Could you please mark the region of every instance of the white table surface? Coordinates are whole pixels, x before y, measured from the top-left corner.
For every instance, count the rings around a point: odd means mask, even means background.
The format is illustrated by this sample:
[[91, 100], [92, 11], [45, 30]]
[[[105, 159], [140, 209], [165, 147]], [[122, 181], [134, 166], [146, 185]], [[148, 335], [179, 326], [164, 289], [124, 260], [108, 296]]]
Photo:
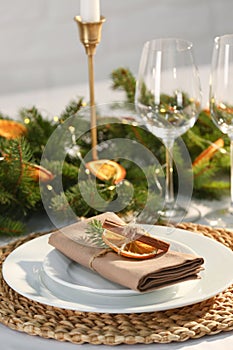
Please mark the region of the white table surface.
[[[33, 91], [9, 95], [4, 95], [0, 96], [0, 111], [7, 114], [11, 117], [17, 118], [17, 113], [20, 108], [25, 107], [30, 107], [34, 105], [40, 109], [48, 111], [52, 116], [60, 113], [72, 98], [83, 96], [88, 102], [88, 84], [70, 86], [47, 90]], [[93, 350], [100, 347], [88, 344], [79, 345], [75, 344], [59, 342], [52, 339], [48, 340], [37, 336], [32, 336], [12, 330], [0, 323], [0, 329], [1, 349], [6, 350], [42, 350], [46, 349], [53, 350], [73, 350], [71, 349]], [[183, 342], [166, 344], [136, 345], [120, 345], [116, 347], [122, 350], [127, 350], [134, 349], [139, 350], [143, 349], [154, 350], [207, 350], [218, 350], [233, 349], [233, 332], [222, 333], [212, 336], [206, 336], [199, 339]], [[96, 82], [95, 90], [96, 94], [96, 102], [99, 104], [117, 101], [121, 101], [124, 96], [122, 92], [111, 91], [111, 81], [104, 81], [102, 82]], [[199, 68], [203, 92], [203, 106], [207, 106], [208, 92], [209, 66], [204, 66]], [[227, 199], [223, 202], [194, 201], [194, 203], [199, 209], [203, 216], [212, 208], [222, 207], [227, 203]], [[0, 244], [6, 244], [9, 240], [9, 238], [0, 237]], [[103, 348], [107, 350], [117, 348], [114, 346], [103, 346], [102, 344], [101, 349]], [[202, 217], [198, 222], [204, 224], [206, 223]]]

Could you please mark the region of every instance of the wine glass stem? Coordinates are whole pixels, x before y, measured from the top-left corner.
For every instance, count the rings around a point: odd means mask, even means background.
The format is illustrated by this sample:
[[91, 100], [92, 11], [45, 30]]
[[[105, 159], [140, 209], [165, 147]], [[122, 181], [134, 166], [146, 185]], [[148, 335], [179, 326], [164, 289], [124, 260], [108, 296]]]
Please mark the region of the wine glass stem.
[[233, 213], [233, 137], [231, 137], [230, 142], [230, 186], [231, 202], [229, 211], [232, 213]]
[[173, 146], [174, 142], [170, 142], [170, 143], [166, 145], [166, 179], [165, 198], [165, 206], [172, 208], [174, 205], [174, 193], [173, 174]]

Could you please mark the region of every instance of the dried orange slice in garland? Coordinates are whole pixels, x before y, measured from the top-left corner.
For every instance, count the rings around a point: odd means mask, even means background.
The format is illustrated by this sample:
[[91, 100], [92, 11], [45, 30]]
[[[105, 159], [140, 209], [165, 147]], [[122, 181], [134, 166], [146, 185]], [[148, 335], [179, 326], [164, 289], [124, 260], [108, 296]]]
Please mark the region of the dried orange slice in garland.
[[54, 179], [54, 176], [50, 171], [43, 167], [35, 164], [28, 164], [27, 167], [28, 170], [30, 175], [34, 180], [38, 182], [39, 180], [42, 182], [48, 182]]
[[206, 149], [197, 157], [196, 158], [193, 163], [193, 166], [195, 166], [199, 163], [204, 160], [206, 161], [212, 158], [215, 153], [221, 148], [224, 146], [224, 140], [221, 138], [220, 138], [217, 140]]
[[[9, 120], [1, 119], [0, 120], [0, 136], [1, 136], [7, 139], [14, 139], [21, 136], [26, 135], [27, 131], [26, 127], [22, 124], [18, 122]], [[52, 180], [53, 180], [54, 176], [52, 173], [43, 167], [35, 164], [23, 164], [24, 169], [26, 167], [29, 172], [30, 176], [36, 181], [48, 182]], [[2, 152], [4, 159], [9, 161], [8, 156]]]
[[[28, 163], [24, 164], [23, 162], [22, 167], [23, 171], [24, 170], [26, 169], [31, 178], [36, 182], [39, 182], [39, 180], [42, 182], [48, 182], [54, 179], [54, 176], [50, 171], [43, 167], [32, 163]], [[4, 159], [7, 161], [10, 161], [7, 155], [4, 155]]]
[[1, 136], [7, 139], [13, 139], [25, 135], [27, 131], [26, 127], [22, 124], [18, 122], [2, 119], [0, 119], [0, 136]]
[[101, 160], [96, 160], [86, 163], [86, 168], [95, 176], [99, 179], [103, 181], [108, 181], [113, 180], [113, 183], [116, 184], [120, 182], [125, 178], [126, 174], [126, 170], [118, 163], [114, 161], [106, 159], [99, 159]]

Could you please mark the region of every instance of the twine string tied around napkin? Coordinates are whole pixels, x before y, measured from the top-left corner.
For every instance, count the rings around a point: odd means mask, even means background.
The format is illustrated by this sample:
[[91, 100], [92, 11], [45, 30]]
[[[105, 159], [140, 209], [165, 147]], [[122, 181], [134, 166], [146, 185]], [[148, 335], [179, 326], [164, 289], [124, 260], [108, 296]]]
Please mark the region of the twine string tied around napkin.
[[96, 271], [93, 266], [94, 260], [97, 258], [101, 257], [105, 255], [109, 252], [110, 252], [114, 251], [110, 248], [105, 248], [91, 256], [91, 258], [89, 260], [89, 267], [92, 271]]

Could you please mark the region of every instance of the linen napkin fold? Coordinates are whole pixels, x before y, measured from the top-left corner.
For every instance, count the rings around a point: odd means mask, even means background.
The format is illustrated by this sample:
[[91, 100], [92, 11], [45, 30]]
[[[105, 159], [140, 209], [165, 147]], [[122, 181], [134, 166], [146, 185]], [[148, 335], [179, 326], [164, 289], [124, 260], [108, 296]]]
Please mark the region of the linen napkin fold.
[[103, 277], [107, 279], [136, 291], [142, 292], [146, 292], [177, 283], [192, 279], [200, 278], [198, 274], [203, 268], [204, 259], [202, 257], [170, 250], [153, 258], [141, 260], [126, 258], [114, 252], [110, 249], [100, 248], [84, 245], [81, 243], [85, 236], [85, 232], [90, 221], [94, 219], [100, 220], [103, 223], [107, 218], [120, 224], [124, 223], [116, 214], [108, 212], [83, 221], [78, 222], [68, 226], [51, 234], [49, 238], [49, 244], [53, 246], [70, 259], [82, 265], [95, 271]]

